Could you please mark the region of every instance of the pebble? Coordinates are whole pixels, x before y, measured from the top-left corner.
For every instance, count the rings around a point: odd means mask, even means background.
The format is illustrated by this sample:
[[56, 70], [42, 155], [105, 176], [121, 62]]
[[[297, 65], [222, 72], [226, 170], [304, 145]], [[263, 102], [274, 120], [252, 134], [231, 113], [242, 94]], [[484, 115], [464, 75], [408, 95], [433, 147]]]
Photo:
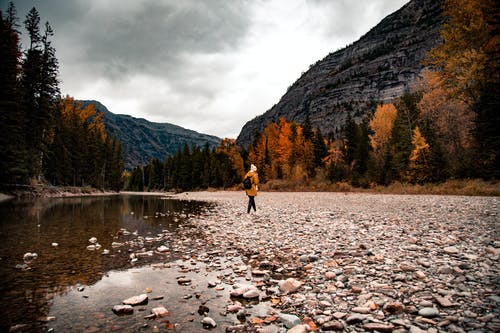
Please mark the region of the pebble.
[[435, 296], [436, 301], [438, 302], [440, 306], [447, 308], [449, 307], [453, 307], [455, 305], [449, 299], [445, 297]]
[[443, 249], [444, 253], [449, 254], [458, 254], [460, 252], [458, 248], [454, 246], [448, 246], [450, 247], [446, 247]]
[[127, 314], [132, 314], [134, 311], [133, 307], [130, 305], [114, 305], [112, 309], [113, 312], [118, 315]]
[[364, 321], [367, 317], [366, 315], [358, 314], [352, 314], [346, 319], [346, 323], [350, 324], [354, 324], [359, 323]]
[[215, 320], [210, 317], [204, 317], [202, 321], [202, 323], [203, 327], [208, 328], [208, 329], [217, 327], [217, 322], [216, 324]]
[[371, 312], [371, 309], [368, 307], [355, 307], [354, 309], [353, 307], [351, 311], [356, 313], [367, 314]]
[[431, 318], [435, 317], [439, 315], [439, 310], [433, 307], [425, 307], [421, 309], [418, 312], [419, 315], [427, 318]]
[[169, 252], [169, 248], [163, 245], [162, 245], [158, 247], [157, 250], [159, 252]]
[[309, 326], [307, 325], [297, 325], [287, 331], [287, 333], [307, 333], [309, 330]]
[[28, 262], [34, 260], [38, 258], [38, 255], [39, 254], [35, 253], [28, 252], [24, 254], [23, 259], [24, 261]]
[[139, 305], [143, 304], [147, 302], [148, 298], [147, 294], [142, 294], [140, 295], [131, 297], [122, 301], [123, 304], [135, 306], [135, 305]]
[[160, 318], [169, 315], [169, 311], [164, 307], [162, 306], [158, 306], [160, 307], [156, 307], [151, 310], [152, 314], [153, 314], [158, 318]]
[[391, 332], [394, 330], [394, 326], [392, 324], [374, 323], [365, 323], [367, 324], [363, 324], [363, 329], [367, 330], [368, 331], [389, 332]]
[[297, 316], [292, 314], [280, 313], [279, 316], [280, 321], [282, 322], [285, 327], [290, 329], [291, 328], [296, 326], [300, 324], [301, 322], [300, 318]]
[[330, 321], [323, 324], [322, 327], [325, 331], [343, 331], [345, 328], [343, 323], [337, 320], [333, 321]]
[[299, 289], [302, 285], [302, 283], [294, 278], [288, 278], [288, 279], [280, 281], [279, 282], [278, 284], [280, 289], [283, 293], [290, 293], [294, 292]]

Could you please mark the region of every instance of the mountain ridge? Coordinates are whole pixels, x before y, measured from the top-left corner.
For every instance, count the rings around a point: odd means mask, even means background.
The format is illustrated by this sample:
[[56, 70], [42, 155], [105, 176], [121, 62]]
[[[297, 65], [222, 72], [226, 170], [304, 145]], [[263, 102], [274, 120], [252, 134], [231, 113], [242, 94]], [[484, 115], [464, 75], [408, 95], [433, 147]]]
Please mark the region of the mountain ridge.
[[319, 128], [324, 135], [338, 136], [348, 114], [358, 121], [374, 111], [376, 103], [393, 101], [402, 95], [416, 79], [424, 67], [421, 63], [427, 52], [440, 41], [439, 29], [443, 21], [441, 14], [441, 0], [412, 0], [393, 13], [387, 16], [355, 42], [328, 55], [314, 64], [294, 82], [276, 104], [264, 113], [247, 122], [243, 127], [237, 139], [237, 143], [244, 148], [248, 147], [269, 123], [277, 121], [280, 117], [302, 124], [308, 116], [314, 127]]
[[174, 155], [184, 144], [202, 146], [208, 144], [211, 148], [216, 147], [220, 143], [221, 139], [215, 136], [201, 133], [169, 123], [161, 123], [151, 122], [143, 118], [137, 118], [129, 115], [112, 113], [100, 102], [93, 100], [80, 100], [84, 107], [90, 104], [94, 104], [97, 112], [102, 112], [104, 115], [104, 123], [110, 134], [115, 136], [122, 144], [122, 148], [125, 158], [125, 168], [130, 170], [137, 166], [148, 164], [154, 157], [162, 161], [168, 156]]

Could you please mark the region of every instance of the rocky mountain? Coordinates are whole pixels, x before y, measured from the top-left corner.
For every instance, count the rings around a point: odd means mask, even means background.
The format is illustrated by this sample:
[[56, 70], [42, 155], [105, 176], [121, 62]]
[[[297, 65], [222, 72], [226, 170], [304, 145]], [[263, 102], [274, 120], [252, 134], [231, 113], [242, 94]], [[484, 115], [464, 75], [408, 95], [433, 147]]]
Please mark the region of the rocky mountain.
[[423, 68], [422, 62], [428, 50], [434, 47], [440, 40], [439, 30], [443, 20], [441, 13], [442, 0], [412, 0], [400, 9], [385, 18], [356, 42], [327, 56], [314, 64], [294, 83], [290, 86], [279, 102], [266, 112], [245, 124], [236, 140], [242, 147], [248, 147], [259, 133], [270, 123], [282, 117], [289, 121], [303, 123], [308, 115], [312, 125], [320, 129], [324, 135], [338, 135], [349, 112], [355, 120], [359, 120], [374, 111], [375, 105], [380, 102], [389, 102], [401, 96], [415, 80]]
[[115, 114], [111, 112], [103, 105], [96, 101], [79, 101], [85, 106], [89, 104], [96, 104], [96, 111], [104, 113], [104, 120], [106, 127], [111, 134], [116, 136], [121, 141], [125, 159], [125, 168], [131, 169], [139, 165], [143, 165], [149, 163], [153, 157], [163, 161], [167, 156], [176, 154], [179, 147], [183, 147], [185, 143], [190, 146], [195, 145], [202, 147], [208, 144], [211, 148], [219, 145], [221, 139], [214, 136], [203, 134], [168, 123], [154, 123], [141, 118], [137, 118], [127, 115]]

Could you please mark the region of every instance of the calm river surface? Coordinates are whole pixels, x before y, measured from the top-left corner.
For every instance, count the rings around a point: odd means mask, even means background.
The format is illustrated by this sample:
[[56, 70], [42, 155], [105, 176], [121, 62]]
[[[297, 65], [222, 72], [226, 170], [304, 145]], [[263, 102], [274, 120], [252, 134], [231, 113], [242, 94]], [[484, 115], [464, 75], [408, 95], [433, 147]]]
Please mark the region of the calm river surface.
[[[190, 331], [189, 325], [197, 308], [185, 301], [193, 297], [175, 283], [184, 265], [189, 266], [189, 258], [175, 251], [176, 234], [191, 218], [195, 218], [210, 208], [209, 204], [193, 201], [170, 200], [166, 197], [134, 195], [117, 195], [102, 197], [58, 198], [41, 199], [34, 201], [0, 201], [0, 331], [35, 332], [155, 332], [157, 323], [161, 331]], [[121, 304], [122, 300], [143, 293], [149, 293], [149, 307], [136, 308], [133, 315], [117, 316], [111, 310], [114, 305]], [[144, 319], [156, 304], [166, 306], [175, 321], [186, 321], [184, 329], [172, 327], [167, 319], [161, 322]], [[233, 266], [238, 258], [222, 258], [218, 261], [219, 273], [230, 260]], [[197, 270], [206, 270], [206, 278], [218, 279], [202, 264], [198, 264]], [[88, 250], [92, 236], [96, 238], [100, 247], [94, 250]], [[205, 302], [222, 297], [215, 290], [212, 295], [208, 295]], [[37, 254], [37, 259], [25, 260], [24, 255], [29, 252]], [[170, 250], [162, 254], [155, 251], [162, 244]], [[142, 251], [147, 255], [133, 258], [137, 251]], [[184, 275], [189, 279], [190, 269], [184, 269]], [[200, 296], [193, 291], [195, 298]]]

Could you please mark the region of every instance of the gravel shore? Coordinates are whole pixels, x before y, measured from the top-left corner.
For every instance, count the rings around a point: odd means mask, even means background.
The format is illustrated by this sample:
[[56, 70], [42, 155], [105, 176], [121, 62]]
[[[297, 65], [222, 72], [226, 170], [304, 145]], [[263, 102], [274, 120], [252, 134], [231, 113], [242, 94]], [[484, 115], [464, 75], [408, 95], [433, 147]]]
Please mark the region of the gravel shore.
[[[431, 195], [391, 195], [311, 192], [303, 193], [284, 193], [262, 192], [256, 198], [257, 212], [246, 213], [247, 197], [241, 192], [193, 192], [178, 194], [173, 198], [215, 202], [214, 208], [191, 222], [206, 242], [204, 250], [214, 249], [237, 252], [244, 256], [256, 280], [249, 278], [257, 289], [260, 300], [271, 304], [269, 311], [263, 314], [261, 319], [226, 328], [226, 332], [248, 332], [251, 328], [263, 332], [345, 331], [416, 332], [500, 332], [500, 262], [500, 230], [499, 225], [500, 197], [437, 196]], [[280, 320], [271, 320], [273, 313]]]

